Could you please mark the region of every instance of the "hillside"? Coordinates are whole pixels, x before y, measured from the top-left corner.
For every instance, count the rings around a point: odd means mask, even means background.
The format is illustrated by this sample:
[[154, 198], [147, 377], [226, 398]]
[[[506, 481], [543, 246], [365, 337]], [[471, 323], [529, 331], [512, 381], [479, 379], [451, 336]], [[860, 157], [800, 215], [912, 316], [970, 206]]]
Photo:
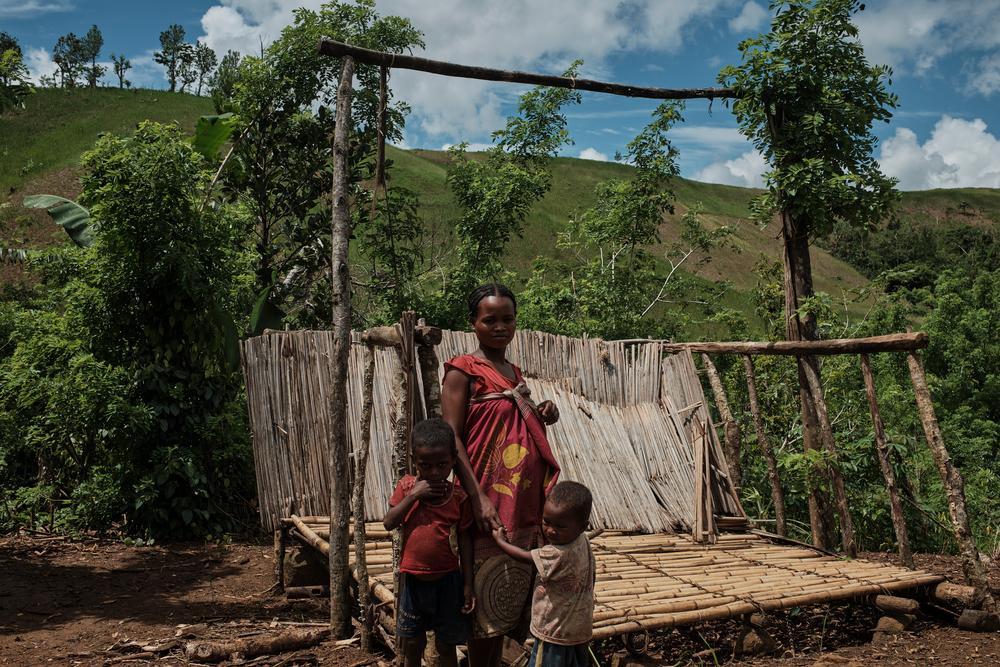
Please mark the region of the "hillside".
[[[66, 241], [63, 235], [39, 212], [20, 209], [19, 202], [25, 195], [46, 192], [74, 198], [79, 192], [79, 157], [102, 132], [128, 133], [143, 118], [176, 123], [190, 131], [200, 115], [213, 112], [209, 99], [161, 91], [104, 89], [70, 91], [43, 89], [29, 99], [25, 112], [0, 118], [0, 200], [11, 204], [0, 212], [0, 244], [9, 247], [35, 247]], [[709, 280], [728, 279], [738, 291], [730, 297], [734, 306], [745, 302], [742, 294], [754, 286], [753, 266], [762, 256], [776, 261], [780, 256], [779, 231], [775, 225], [762, 229], [749, 222], [748, 202], [755, 192], [747, 189], [678, 179], [675, 185], [678, 205], [676, 215], [666, 218], [660, 232], [665, 243], [677, 238], [679, 217], [691, 206], [700, 203], [706, 225], [735, 224], [734, 247], [716, 251], [710, 262], [696, 268], [698, 275]], [[570, 216], [592, 205], [594, 185], [607, 178], [628, 178], [629, 166], [569, 158], [554, 160], [552, 189], [527, 220], [522, 238], [511, 241], [509, 266], [524, 276], [537, 255], [555, 253], [555, 236]], [[1000, 220], [1000, 190], [964, 189], [904, 193], [900, 216], [905, 223], [931, 225], [992, 225]], [[389, 156], [394, 161], [393, 182], [421, 192], [423, 218], [445, 238], [458, 211], [446, 183], [447, 152], [390, 149]], [[816, 287], [840, 300], [843, 294], [866, 284], [868, 280], [848, 264], [814, 245], [813, 268]], [[696, 256], [687, 263], [693, 270]]]

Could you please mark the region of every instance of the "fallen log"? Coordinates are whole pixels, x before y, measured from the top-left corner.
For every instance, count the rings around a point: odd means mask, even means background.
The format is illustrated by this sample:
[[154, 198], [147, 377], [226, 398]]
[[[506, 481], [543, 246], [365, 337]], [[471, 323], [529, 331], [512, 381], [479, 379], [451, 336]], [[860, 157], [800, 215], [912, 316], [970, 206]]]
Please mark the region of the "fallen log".
[[962, 608], [973, 607], [977, 606], [982, 600], [977, 590], [973, 587], [947, 582], [936, 584], [929, 592], [930, 599], [934, 602], [946, 607]]
[[237, 658], [248, 659], [260, 656], [304, 649], [318, 644], [330, 636], [330, 630], [326, 628], [312, 631], [289, 631], [272, 637], [252, 637], [225, 642], [211, 642], [207, 641], [189, 642], [185, 648], [185, 654], [188, 659], [201, 662], [214, 663]]
[[875, 607], [885, 612], [896, 614], [915, 614], [919, 612], [920, 606], [916, 600], [883, 594], [875, 596], [874, 601]]

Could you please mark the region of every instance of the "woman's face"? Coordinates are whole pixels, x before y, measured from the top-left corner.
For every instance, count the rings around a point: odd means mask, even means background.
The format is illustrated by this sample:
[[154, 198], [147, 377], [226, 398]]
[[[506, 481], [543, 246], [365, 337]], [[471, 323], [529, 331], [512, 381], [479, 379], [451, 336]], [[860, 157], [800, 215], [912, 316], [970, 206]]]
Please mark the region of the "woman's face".
[[482, 346], [504, 350], [513, 338], [516, 327], [516, 314], [513, 302], [508, 297], [498, 296], [488, 296], [479, 301], [477, 315], [471, 324]]

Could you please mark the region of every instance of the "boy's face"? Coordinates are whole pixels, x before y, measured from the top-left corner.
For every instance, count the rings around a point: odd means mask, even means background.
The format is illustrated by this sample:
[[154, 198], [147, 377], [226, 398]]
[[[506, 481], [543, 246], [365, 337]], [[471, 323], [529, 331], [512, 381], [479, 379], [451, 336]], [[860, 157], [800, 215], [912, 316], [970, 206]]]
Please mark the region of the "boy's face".
[[585, 529], [585, 523], [576, 516], [569, 507], [546, 501], [543, 511], [542, 524], [543, 533], [548, 543], [558, 545], [568, 544], [576, 539]]
[[455, 465], [456, 457], [448, 448], [438, 447], [426, 447], [413, 449], [414, 463], [418, 478], [430, 482], [446, 481]]

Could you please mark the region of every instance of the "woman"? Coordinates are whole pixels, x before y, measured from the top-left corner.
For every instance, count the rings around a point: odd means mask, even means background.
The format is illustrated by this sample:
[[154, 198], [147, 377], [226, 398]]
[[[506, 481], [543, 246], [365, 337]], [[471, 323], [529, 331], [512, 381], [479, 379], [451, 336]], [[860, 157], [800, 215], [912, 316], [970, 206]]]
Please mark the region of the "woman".
[[471, 498], [478, 526], [474, 540], [476, 606], [473, 636], [469, 645], [471, 664], [475, 667], [494, 667], [500, 663], [503, 636], [517, 629], [528, 605], [532, 578], [531, 565], [515, 562], [497, 547], [491, 534], [494, 527], [505, 528], [509, 542], [527, 550], [537, 542], [545, 496], [560, 472], [545, 435], [545, 425], [558, 421], [558, 411], [553, 402], [532, 403], [519, 368], [507, 361], [504, 351], [513, 339], [516, 326], [516, 299], [505, 285], [487, 284], [474, 291], [469, 300], [469, 321], [480, 343], [477, 350], [446, 362], [442, 393], [442, 415], [455, 431], [459, 456], [455, 474]]

